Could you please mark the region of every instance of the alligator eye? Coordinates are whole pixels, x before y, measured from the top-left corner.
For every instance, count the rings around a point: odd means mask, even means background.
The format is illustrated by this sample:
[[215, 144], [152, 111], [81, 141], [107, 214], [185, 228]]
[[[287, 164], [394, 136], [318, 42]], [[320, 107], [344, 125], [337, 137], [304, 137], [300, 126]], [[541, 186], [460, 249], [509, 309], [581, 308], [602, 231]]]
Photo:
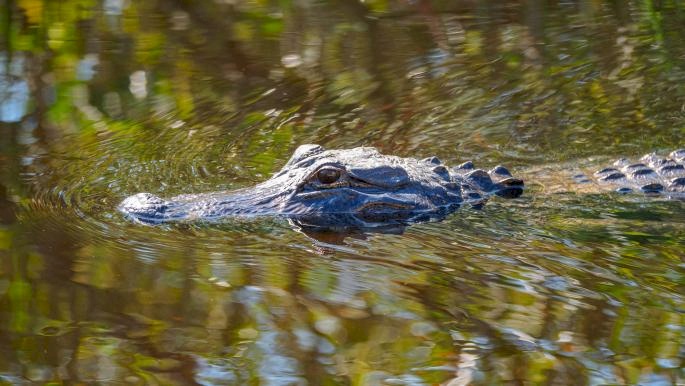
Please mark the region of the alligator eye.
[[341, 174], [340, 170], [336, 169], [326, 168], [318, 171], [317, 173], [317, 177], [320, 182], [324, 184], [331, 184], [336, 182], [340, 178]]

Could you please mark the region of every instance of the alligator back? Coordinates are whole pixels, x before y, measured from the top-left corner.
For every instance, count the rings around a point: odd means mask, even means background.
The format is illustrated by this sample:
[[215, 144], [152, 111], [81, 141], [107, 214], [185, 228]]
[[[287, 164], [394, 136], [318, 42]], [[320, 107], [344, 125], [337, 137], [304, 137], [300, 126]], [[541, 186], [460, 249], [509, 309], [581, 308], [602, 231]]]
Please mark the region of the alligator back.
[[594, 181], [605, 190], [612, 190], [623, 194], [639, 192], [651, 195], [658, 195], [670, 198], [685, 199], [685, 149], [680, 149], [672, 152], [667, 156], [662, 156], [656, 153], [647, 154], [635, 161], [625, 158], [618, 159], [610, 166], [601, 168], [590, 177], [583, 173], [576, 174], [572, 177], [578, 184], [590, 184]]

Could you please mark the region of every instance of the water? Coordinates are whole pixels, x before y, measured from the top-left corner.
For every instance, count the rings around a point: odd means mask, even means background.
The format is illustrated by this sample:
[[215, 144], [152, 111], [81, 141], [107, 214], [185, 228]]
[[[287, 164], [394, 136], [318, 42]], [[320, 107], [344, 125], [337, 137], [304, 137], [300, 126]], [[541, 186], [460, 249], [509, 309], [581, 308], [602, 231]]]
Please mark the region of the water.
[[[682, 147], [685, 122], [685, 5], [678, 0], [659, 2], [399, 2], [270, 2], [60, 1], [21, 0], [0, 5], [0, 281], [0, 383], [62, 383], [331, 385], [620, 384], [666, 385], [684, 383], [685, 336], [685, 213], [682, 202], [581, 190], [567, 177], [617, 158]], [[162, 196], [238, 188], [261, 182], [283, 165], [297, 145], [316, 142], [328, 148], [375, 146], [384, 153], [421, 158], [436, 155], [451, 166], [472, 158], [481, 167], [503, 163], [525, 178], [529, 190], [517, 201], [493, 200], [482, 210], [463, 209], [440, 222], [417, 224], [398, 232], [344, 234], [302, 232], [283, 219], [234, 220], [218, 225], [147, 227], [129, 223], [114, 208], [127, 195], [145, 190]]]

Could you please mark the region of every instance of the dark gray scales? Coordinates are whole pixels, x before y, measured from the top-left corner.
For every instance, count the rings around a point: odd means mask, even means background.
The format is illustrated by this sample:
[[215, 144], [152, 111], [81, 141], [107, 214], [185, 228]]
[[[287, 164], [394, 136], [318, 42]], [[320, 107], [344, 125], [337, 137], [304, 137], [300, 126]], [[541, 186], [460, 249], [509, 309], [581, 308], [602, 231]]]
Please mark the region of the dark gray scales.
[[[367, 227], [390, 222], [404, 223], [438, 219], [464, 205], [480, 208], [492, 196], [515, 198], [522, 194], [524, 186], [523, 180], [513, 177], [507, 168], [499, 165], [489, 170], [479, 169], [470, 160], [450, 169], [436, 157], [429, 157], [422, 160], [385, 155], [372, 148], [365, 147], [327, 150], [317, 145], [304, 145], [299, 147], [283, 168], [269, 179], [255, 186], [232, 191], [181, 195], [166, 199], [147, 193], [139, 193], [125, 199], [118, 207], [122, 213], [137, 222], [148, 224], [183, 221], [218, 221], [226, 217], [275, 215], [284, 216], [304, 226], [352, 226]], [[594, 173], [594, 180], [598, 186], [609, 188], [620, 193], [640, 192], [685, 200], [685, 148], [671, 152], [667, 157], [649, 153], [636, 162], [623, 158]], [[573, 180], [591, 187], [592, 179], [583, 174], [575, 174]]]
[[[599, 184], [609, 187], [620, 193], [627, 193], [638, 191], [649, 194], [662, 194], [669, 197], [682, 198], [685, 191], [685, 149], [680, 149], [672, 152], [667, 156], [662, 156], [656, 153], [652, 153], [645, 155], [635, 162], [625, 158], [618, 159], [611, 166], [602, 168], [593, 174]], [[580, 180], [576, 175], [573, 179]]]
[[119, 210], [127, 217], [137, 222], [148, 224], [195, 221], [219, 221], [227, 217], [246, 216], [284, 216], [303, 226], [330, 227], [348, 226], [359, 227], [373, 227], [379, 224], [416, 222], [440, 218], [463, 205], [479, 208], [492, 196], [514, 198], [522, 195], [524, 183], [521, 179], [514, 178], [506, 168], [498, 166], [489, 171], [476, 168], [470, 161], [450, 170], [436, 157], [429, 157], [422, 160], [385, 155], [372, 148], [337, 149], [327, 150], [317, 145], [301, 145], [283, 168], [269, 179], [255, 186], [233, 191], [181, 195], [166, 199], [147, 193], [139, 193], [126, 198], [119, 206]]
[[452, 173], [463, 178], [466, 183], [465, 185], [468, 197], [476, 198], [480, 193], [469, 192], [469, 186], [478, 191], [488, 193], [495, 194], [502, 197], [509, 198], [517, 197], [522, 193], [524, 182], [520, 179], [512, 177], [508, 169], [500, 165], [496, 166], [488, 171], [480, 169], [476, 169], [472, 161], [468, 161], [452, 169]]

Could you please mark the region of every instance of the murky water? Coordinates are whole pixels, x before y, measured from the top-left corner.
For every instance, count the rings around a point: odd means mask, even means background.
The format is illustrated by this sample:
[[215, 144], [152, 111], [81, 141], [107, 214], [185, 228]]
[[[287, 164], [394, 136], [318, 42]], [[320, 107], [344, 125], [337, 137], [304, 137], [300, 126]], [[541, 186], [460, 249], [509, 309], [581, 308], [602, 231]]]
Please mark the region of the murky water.
[[[617, 158], [685, 146], [685, 2], [673, 1], [487, 2], [300, 2], [66, 0], [62, 1], [18, 0], [0, 6], [0, 383], [352, 385], [630, 384], [665, 385], [685, 383], [685, 203], [641, 196], [622, 196], [579, 189], [567, 176]], [[159, 227], [136, 226], [120, 216], [114, 208], [126, 195], [146, 191], [164, 196], [231, 189], [255, 184], [279, 169], [299, 144], [317, 143], [329, 148], [375, 146], [384, 153], [421, 158], [436, 155], [452, 166], [471, 158], [483, 167], [503, 163], [525, 178], [529, 188], [517, 201], [493, 200], [482, 210], [464, 209], [439, 222], [412, 225], [400, 233], [308, 234], [277, 218]]]

